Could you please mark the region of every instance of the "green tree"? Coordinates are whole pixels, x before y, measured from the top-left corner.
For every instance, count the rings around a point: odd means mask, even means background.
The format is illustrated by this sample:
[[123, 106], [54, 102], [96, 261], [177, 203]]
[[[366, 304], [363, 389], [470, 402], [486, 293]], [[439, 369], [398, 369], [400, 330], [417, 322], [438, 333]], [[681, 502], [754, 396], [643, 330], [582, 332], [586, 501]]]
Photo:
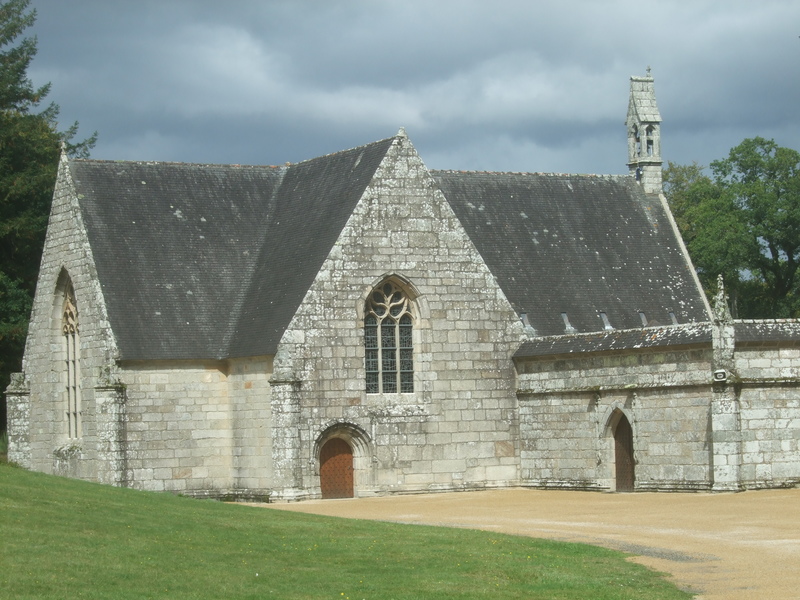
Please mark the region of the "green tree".
[[[57, 121], [59, 109], [55, 103], [42, 104], [50, 89], [49, 83], [37, 88], [27, 76], [28, 68], [36, 53], [36, 37], [19, 37], [35, 22], [36, 12], [28, 9], [30, 0], [10, 0], [0, 4], [0, 393], [7, 386], [11, 372], [19, 370], [54, 185], [61, 145], [72, 155], [86, 157], [96, 141], [96, 134], [80, 142], [73, 142], [78, 126], [77, 122], [63, 132], [59, 132]], [[0, 402], [2, 409], [0, 428], [5, 429], [5, 402]]]
[[800, 317], [800, 294], [798, 276], [800, 264], [800, 152], [779, 146], [773, 141], [757, 137], [746, 140], [731, 150], [727, 158], [710, 164], [711, 176], [706, 175], [701, 166], [668, 164], [665, 174], [665, 191], [706, 293], [712, 294], [716, 287], [717, 274], [722, 274], [731, 298], [733, 315], [745, 318], [784, 317]]

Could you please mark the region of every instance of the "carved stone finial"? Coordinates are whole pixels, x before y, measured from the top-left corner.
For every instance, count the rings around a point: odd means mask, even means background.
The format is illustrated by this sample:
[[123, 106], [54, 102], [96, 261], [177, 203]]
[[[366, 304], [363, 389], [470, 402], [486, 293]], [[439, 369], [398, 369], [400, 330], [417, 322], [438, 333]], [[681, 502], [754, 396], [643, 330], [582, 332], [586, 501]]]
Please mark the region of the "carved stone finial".
[[727, 294], [724, 288], [724, 283], [723, 276], [719, 273], [717, 283], [717, 292], [715, 296], [713, 309], [715, 320], [719, 322], [732, 322], [732, 318], [729, 307]]

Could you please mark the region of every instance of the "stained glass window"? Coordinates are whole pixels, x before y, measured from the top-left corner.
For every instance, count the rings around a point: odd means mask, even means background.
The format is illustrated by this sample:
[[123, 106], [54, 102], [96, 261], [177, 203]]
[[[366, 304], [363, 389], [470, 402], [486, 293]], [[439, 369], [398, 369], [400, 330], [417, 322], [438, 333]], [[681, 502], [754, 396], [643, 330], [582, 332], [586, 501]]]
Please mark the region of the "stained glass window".
[[65, 415], [67, 434], [69, 438], [81, 438], [81, 399], [80, 376], [80, 345], [78, 319], [74, 290], [70, 283], [65, 289], [62, 316], [62, 327], [61, 325], [63, 354], [65, 362]]
[[413, 324], [410, 301], [406, 294], [393, 283], [387, 282], [374, 291], [367, 302], [365, 322], [365, 349], [366, 393], [410, 393], [414, 391], [413, 374]]

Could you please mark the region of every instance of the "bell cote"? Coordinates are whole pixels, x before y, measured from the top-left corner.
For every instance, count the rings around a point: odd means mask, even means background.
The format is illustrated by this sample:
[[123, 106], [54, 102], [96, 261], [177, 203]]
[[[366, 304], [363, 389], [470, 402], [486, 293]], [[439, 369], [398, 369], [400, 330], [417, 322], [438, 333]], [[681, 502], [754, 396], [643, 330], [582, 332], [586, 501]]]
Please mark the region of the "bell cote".
[[661, 118], [656, 101], [653, 78], [648, 67], [645, 77], [635, 76], [630, 77], [630, 94], [626, 124], [628, 136], [628, 165], [630, 174], [643, 186], [645, 193], [662, 193], [662, 165], [660, 132]]

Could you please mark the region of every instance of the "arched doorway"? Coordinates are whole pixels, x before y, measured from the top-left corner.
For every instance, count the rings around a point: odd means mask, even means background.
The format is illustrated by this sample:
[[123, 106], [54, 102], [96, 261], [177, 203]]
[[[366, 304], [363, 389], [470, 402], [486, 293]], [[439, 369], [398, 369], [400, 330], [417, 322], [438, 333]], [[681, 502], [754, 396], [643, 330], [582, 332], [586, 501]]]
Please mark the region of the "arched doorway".
[[322, 447], [320, 451], [320, 485], [323, 499], [342, 498], [354, 498], [353, 457], [353, 451], [350, 445], [344, 440], [340, 438], [330, 438]]
[[634, 491], [635, 474], [634, 469], [633, 444], [633, 434], [631, 426], [625, 415], [619, 410], [617, 422], [614, 428], [615, 464], [616, 492], [629, 492]]

